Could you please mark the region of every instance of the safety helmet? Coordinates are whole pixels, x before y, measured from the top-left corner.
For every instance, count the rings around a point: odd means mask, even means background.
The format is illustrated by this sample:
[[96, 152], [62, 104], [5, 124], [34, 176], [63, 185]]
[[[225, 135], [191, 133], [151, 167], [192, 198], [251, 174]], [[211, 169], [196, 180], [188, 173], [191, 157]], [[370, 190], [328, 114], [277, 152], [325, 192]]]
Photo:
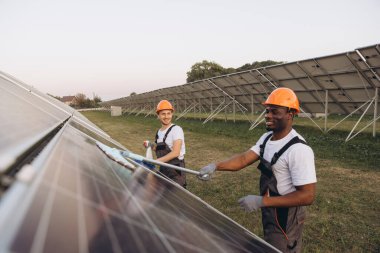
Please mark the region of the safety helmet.
[[170, 110], [174, 111], [174, 109], [171, 103], [167, 100], [161, 100], [157, 105], [156, 111], [157, 115], [160, 111], [165, 110]]
[[266, 105], [276, 105], [290, 108], [296, 110], [296, 114], [300, 112], [299, 101], [296, 95], [293, 90], [292, 90], [288, 88], [283, 87], [273, 90], [271, 93], [263, 104]]

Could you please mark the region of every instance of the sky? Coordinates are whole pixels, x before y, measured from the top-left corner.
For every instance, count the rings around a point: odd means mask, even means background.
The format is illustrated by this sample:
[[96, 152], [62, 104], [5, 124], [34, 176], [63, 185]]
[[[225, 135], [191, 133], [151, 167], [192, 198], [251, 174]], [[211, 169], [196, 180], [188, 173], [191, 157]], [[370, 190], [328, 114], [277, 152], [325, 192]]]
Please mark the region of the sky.
[[91, 98], [94, 94], [101, 97], [104, 101], [129, 96], [131, 92], [141, 93], [161, 88], [186, 84], [186, 74], [194, 63], [204, 60], [213, 61], [225, 67], [238, 67], [255, 61], [272, 60], [289, 62], [350, 51], [357, 48], [380, 43], [380, 0], [322, 0], [316, 1], [294, 0], [268, 0], [264, 1], [250, 0], [133, 0], [0, 0], [0, 71], [7, 73], [43, 92], [58, 96], [66, 96], [82, 93]]

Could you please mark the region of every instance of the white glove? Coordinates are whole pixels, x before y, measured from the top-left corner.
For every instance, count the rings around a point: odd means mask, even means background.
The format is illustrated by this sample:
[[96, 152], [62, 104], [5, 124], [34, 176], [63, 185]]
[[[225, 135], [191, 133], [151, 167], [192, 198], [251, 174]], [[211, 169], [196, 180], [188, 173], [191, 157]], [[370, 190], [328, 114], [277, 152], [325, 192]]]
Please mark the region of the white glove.
[[264, 206], [263, 203], [263, 197], [261, 196], [253, 195], [249, 195], [242, 198], [238, 201], [241, 207], [247, 212], [251, 212], [255, 210], [255, 211]]
[[211, 163], [204, 167], [199, 170], [200, 176], [206, 175], [210, 175], [215, 172], [216, 168], [216, 164], [215, 163]]

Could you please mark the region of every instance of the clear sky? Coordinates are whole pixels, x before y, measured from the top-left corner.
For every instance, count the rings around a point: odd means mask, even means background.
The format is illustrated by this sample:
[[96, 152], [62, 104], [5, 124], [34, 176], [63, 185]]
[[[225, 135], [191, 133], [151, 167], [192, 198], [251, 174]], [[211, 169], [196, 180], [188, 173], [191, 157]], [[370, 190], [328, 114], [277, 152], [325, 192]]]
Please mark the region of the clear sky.
[[186, 82], [186, 73], [194, 63], [204, 60], [214, 61], [225, 67], [239, 67], [246, 63], [265, 60], [293, 61], [345, 52], [361, 47], [380, 43], [380, 0], [321, 0], [317, 1], [295, 0], [278, 1], [268, 0], [233, 0], [80, 0], [0, 0], [0, 71], [6, 72], [44, 92], [58, 96], [71, 95], [81, 92], [92, 98], [94, 93], [106, 100], [127, 96], [132, 92], [139, 93], [155, 89], [183, 84]]

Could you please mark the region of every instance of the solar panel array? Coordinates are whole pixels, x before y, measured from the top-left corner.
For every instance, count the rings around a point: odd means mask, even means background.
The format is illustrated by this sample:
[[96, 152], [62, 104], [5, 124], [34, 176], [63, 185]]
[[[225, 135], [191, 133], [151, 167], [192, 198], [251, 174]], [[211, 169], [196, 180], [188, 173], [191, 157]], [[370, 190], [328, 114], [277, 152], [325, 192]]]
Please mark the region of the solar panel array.
[[[364, 113], [366, 108], [359, 108], [369, 101], [373, 101], [377, 96], [380, 85], [380, 44], [361, 48], [349, 52], [266, 67], [220, 76], [181, 85], [151, 91], [105, 102], [104, 106], [121, 106], [130, 112], [148, 112], [154, 109], [159, 100], [168, 99], [174, 103], [177, 111], [183, 112], [194, 109], [198, 112], [214, 112], [225, 106], [230, 110], [235, 105], [236, 111], [247, 112], [260, 112], [264, 110], [262, 103], [273, 89], [277, 87], [289, 87], [295, 91], [299, 99], [304, 112], [313, 114], [320, 113], [339, 114], [347, 115], [351, 113], [360, 114]], [[371, 106], [366, 113], [374, 113], [375, 106]], [[377, 111], [380, 105], [376, 104]]]
[[279, 252], [264, 241], [181, 187], [144, 167], [131, 163], [124, 166], [110, 159], [96, 146], [96, 142], [121, 149], [126, 149], [72, 109], [5, 74], [0, 72], [0, 176], [1, 182], [0, 217], [0, 252]]

